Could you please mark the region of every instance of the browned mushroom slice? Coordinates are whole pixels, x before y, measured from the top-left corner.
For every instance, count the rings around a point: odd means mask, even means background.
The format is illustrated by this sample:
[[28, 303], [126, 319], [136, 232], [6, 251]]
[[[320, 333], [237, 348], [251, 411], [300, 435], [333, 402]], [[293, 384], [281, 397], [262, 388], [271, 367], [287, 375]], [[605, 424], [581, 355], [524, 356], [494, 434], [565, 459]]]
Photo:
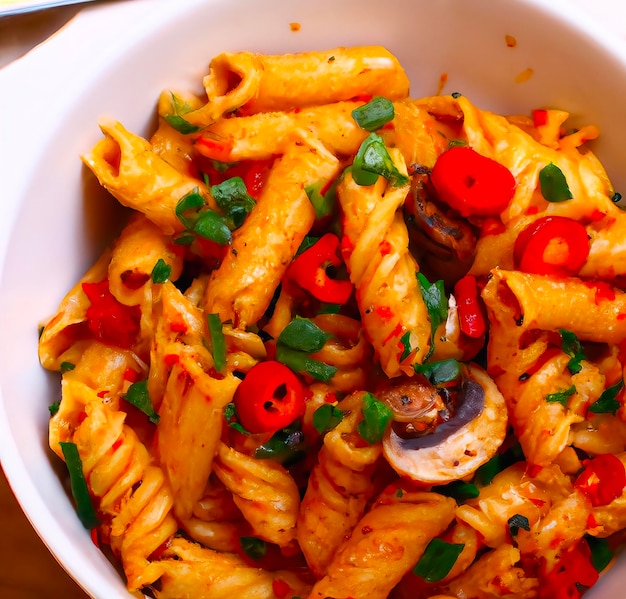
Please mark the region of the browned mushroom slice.
[[383, 441], [383, 452], [390, 465], [401, 475], [426, 484], [445, 484], [472, 474], [479, 467], [493, 457], [505, 438], [507, 427], [507, 412], [503, 396], [493, 381], [482, 368], [472, 364], [467, 367], [467, 377], [459, 394], [455, 414], [450, 420], [439, 425], [432, 434], [416, 437], [402, 437], [391, 426]]
[[412, 177], [411, 190], [404, 204], [404, 214], [410, 241], [410, 250], [427, 276], [432, 273], [437, 273], [437, 278], [442, 278], [448, 286], [466, 274], [475, 258], [476, 236], [470, 224], [460, 217], [454, 218], [443, 211], [430, 199], [427, 186], [427, 175], [417, 174]]

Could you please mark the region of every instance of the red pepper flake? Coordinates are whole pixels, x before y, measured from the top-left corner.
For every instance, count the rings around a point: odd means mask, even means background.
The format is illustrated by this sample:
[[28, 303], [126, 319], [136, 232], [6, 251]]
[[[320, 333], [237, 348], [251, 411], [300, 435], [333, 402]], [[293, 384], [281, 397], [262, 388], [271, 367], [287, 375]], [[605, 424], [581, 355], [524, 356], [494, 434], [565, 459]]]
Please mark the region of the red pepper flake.
[[609, 284], [603, 281], [595, 281], [593, 282], [587, 282], [585, 283], [590, 289], [595, 290], [594, 302], [599, 305], [601, 301], [606, 300], [612, 301], [616, 297], [615, 293], [615, 289]]
[[89, 330], [98, 340], [126, 349], [131, 348], [137, 340], [140, 330], [141, 310], [139, 306], [127, 306], [119, 302], [110, 292], [107, 279], [98, 283], [83, 283], [82, 288], [91, 304], [86, 311], [86, 316]]
[[499, 218], [495, 217], [486, 217], [481, 224], [481, 236], [494, 235], [498, 235], [503, 233], [506, 231], [506, 227]]
[[597, 582], [599, 575], [597, 571], [593, 566], [591, 560], [591, 551], [584, 537], [575, 545], [566, 551], [553, 569], [544, 576], [540, 577], [539, 594], [539, 599], [578, 599], [583, 595], [580, 586], [590, 588]]
[[542, 507], [547, 503], [545, 502], [547, 501], [532, 497], [528, 497], [527, 499], [536, 506], [538, 507]]
[[181, 321], [172, 321], [170, 324], [170, 329], [172, 332], [181, 333], [186, 333], [188, 329], [188, 328], [185, 322]]
[[168, 354], [164, 356], [164, 361], [165, 365], [169, 368], [173, 367], [176, 364], [178, 364], [180, 359], [178, 354]]
[[136, 382], [139, 378], [139, 374], [135, 370], [131, 368], [127, 368], [124, 373], [123, 378], [126, 381], [132, 382]]
[[340, 242], [340, 251], [344, 261], [347, 261], [354, 249], [354, 245], [351, 240], [347, 235], [343, 235]]
[[441, 95], [443, 92], [448, 81], [448, 77], [449, 77], [447, 72], [442, 72], [439, 78], [436, 94], [434, 95]]
[[536, 109], [532, 111], [533, 123], [535, 127], [545, 126], [548, 122], [548, 111], [544, 109]]
[[120, 277], [123, 285], [129, 289], [133, 290], [137, 290], [144, 286], [150, 279], [150, 274], [138, 272], [136, 271], [128, 270], [121, 273]]
[[530, 206], [526, 209], [525, 214], [529, 216], [537, 214], [539, 210], [537, 206]]
[[517, 43], [517, 41], [515, 37], [511, 35], [507, 34], [506, 36], [505, 34], [505, 42], [507, 47], [511, 48], [516, 47]]
[[102, 390], [97, 393], [97, 397], [101, 398], [101, 399], [106, 397], [109, 393], [109, 391], [107, 390]]
[[77, 416], [77, 421], [79, 424], [83, 422], [87, 417], [87, 413], [85, 411], [81, 411]]
[[334, 392], [330, 392], [325, 395], [324, 400], [325, 403], [336, 404], [338, 401], [336, 394]]
[[589, 217], [590, 222], [595, 222], [603, 220], [606, 216], [606, 213], [603, 212], [598, 209], [595, 209]]
[[196, 147], [200, 153], [204, 156], [220, 162], [227, 162], [231, 161], [232, 146], [233, 148], [232, 140], [221, 139], [219, 140], [203, 135], [198, 138], [196, 142]]
[[113, 443], [111, 447], [111, 451], [114, 452], [123, 444], [123, 439], [120, 437]]
[[391, 245], [388, 240], [384, 239], [379, 245], [379, 249], [382, 256], [383, 256], [387, 255], [391, 253]]
[[594, 507], [609, 505], [613, 500], [622, 495], [626, 486], [626, 470], [621, 460], [612, 454], [600, 454], [589, 460], [582, 461], [584, 468], [573, 484], [588, 497]]
[[543, 468], [543, 466], [534, 464], [528, 464], [526, 471], [526, 474], [532, 478], [534, 478], [540, 473]]
[[386, 321], [390, 320], [393, 316], [393, 312], [389, 306], [377, 306], [375, 309], [376, 314]]
[[590, 512], [587, 518], [586, 527], [587, 530], [592, 530], [598, 527], [598, 523], [594, 516], [595, 515], [591, 512]]
[[626, 318], [626, 313], [620, 313], [617, 315], [617, 319], [618, 321], [625, 320]]
[[93, 544], [98, 548], [100, 548], [100, 543], [99, 538], [98, 529], [99, 528], [95, 527], [90, 530], [90, 537]]
[[292, 589], [288, 583], [281, 579], [277, 578], [272, 581], [272, 588], [275, 596], [279, 599], [284, 599]]
[[362, 93], [364, 94], [359, 94], [351, 98], [352, 101], [366, 103], [372, 100], [373, 96], [372, 94]]

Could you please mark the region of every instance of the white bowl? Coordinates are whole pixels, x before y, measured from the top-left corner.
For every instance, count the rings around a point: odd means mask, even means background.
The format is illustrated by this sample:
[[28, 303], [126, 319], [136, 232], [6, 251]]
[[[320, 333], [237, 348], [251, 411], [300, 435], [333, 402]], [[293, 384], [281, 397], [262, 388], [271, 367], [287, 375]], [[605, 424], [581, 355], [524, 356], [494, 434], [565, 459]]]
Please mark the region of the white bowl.
[[[93, 598], [129, 598], [119, 574], [92, 543], [75, 514], [57, 465], [47, 446], [48, 405], [59, 396], [58, 378], [42, 371], [37, 359], [37, 324], [53, 312], [61, 298], [99, 254], [115, 230], [113, 202], [99, 201], [103, 192], [89, 184], [78, 156], [101, 138], [96, 119], [105, 113], [119, 119], [132, 131], [147, 134], [154, 119], [156, 98], [163, 88], [198, 89], [210, 59], [221, 51], [246, 49], [274, 53], [365, 44], [383, 44], [398, 56], [411, 78], [413, 97], [436, 94], [442, 73], [448, 76], [445, 92], [461, 91], [481, 107], [504, 113], [526, 113], [538, 106], [560, 107], [571, 112], [575, 122], [598, 124], [603, 135], [594, 146], [618, 189], [626, 189], [623, 150], [626, 129], [622, 101], [626, 94], [626, 51], [620, 42], [573, 10], [568, 3], [551, 0], [437, 0], [260, 0], [191, 0], [184, 3], [139, 0], [86, 9], [63, 33], [0, 74], [4, 105], [0, 115], [2, 184], [0, 207], [0, 455], [8, 480], [34, 528], [67, 571]], [[622, 599], [626, 560], [620, 560], [587, 598]], [[530, 67], [534, 72], [528, 81], [516, 84], [516, 76]], [[516, 38], [516, 48], [506, 47], [505, 34]], [[290, 22], [301, 23], [301, 31], [291, 31]]]

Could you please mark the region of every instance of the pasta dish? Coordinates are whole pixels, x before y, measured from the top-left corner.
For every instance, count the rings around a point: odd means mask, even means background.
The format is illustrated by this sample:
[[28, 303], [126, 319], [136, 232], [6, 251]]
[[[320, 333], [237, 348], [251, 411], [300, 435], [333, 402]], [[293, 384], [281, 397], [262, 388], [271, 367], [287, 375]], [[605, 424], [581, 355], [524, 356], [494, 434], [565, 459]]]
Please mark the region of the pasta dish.
[[108, 117], [99, 122], [104, 137], [81, 158], [96, 178], [129, 212], [120, 234], [68, 293], [40, 333], [39, 356], [42, 367], [61, 373], [61, 400], [50, 407], [49, 444], [66, 465], [78, 515], [94, 541], [120, 564], [129, 593], [163, 599], [484, 599], [580, 598], [610, 564], [626, 529], [626, 418], [623, 371], [626, 334], [626, 219], [606, 172], [586, 143], [600, 135], [595, 125], [570, 128], [567, 111], [529, 106], [529, 116], [502, 116], [475, 106], [461, 92], [413, 99], [404, 68], [385, 47], [367, 46], [271, 56], [228, 51], [211, 60], [202, 95], [167, 89], [158, 99], [158, 127], [145, 139]]

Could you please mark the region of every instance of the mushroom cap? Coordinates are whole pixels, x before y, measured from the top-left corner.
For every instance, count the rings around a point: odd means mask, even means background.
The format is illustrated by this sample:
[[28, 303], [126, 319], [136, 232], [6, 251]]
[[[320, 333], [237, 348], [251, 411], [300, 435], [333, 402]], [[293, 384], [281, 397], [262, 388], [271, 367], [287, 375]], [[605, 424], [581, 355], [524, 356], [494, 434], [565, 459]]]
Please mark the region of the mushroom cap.
[[468, 377], [465, 392], [476, 395], [478, 384], [483, 391], [483, 403], [482, 410], [477, 405], [475, 396], [449, 421], [444, 429], [435, 431], [429, 440], [428, 436], [417, 439], [406, 439], [401, 437], [390, 427], [383, 440], [383, 452], [390, 465], [400, 475], [425, 484], [444, 484], [467, 477], [496, 454], [506, 435], [508, 424], [508, 417], [505, 400], [494, 382], [484, 370], [475, 364], [470, 364], [467, 368]]

